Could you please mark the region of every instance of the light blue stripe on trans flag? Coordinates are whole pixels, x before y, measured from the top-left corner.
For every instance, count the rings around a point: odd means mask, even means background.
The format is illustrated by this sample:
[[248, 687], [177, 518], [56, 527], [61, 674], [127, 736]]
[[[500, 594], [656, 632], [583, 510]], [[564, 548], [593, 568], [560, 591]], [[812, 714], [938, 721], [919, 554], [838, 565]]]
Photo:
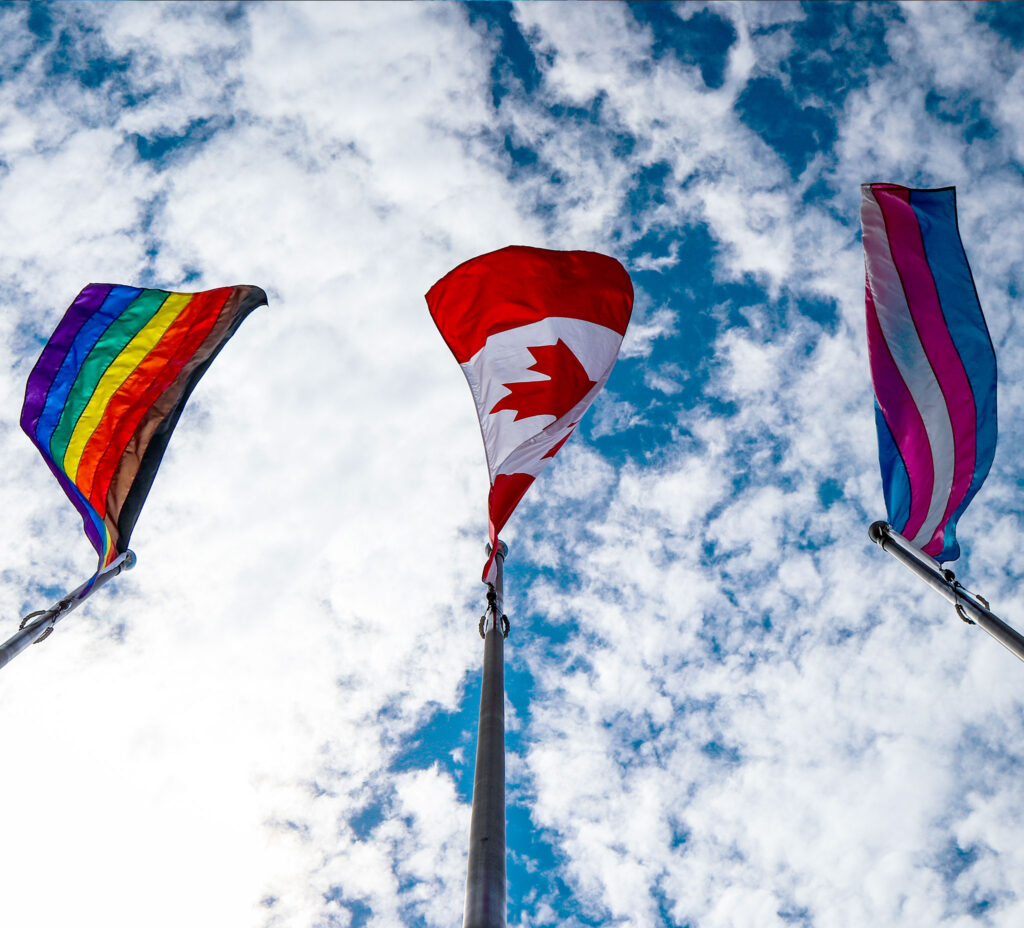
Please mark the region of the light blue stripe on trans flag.
[[976, 416], [976, 452], [974, 474], [966, 496], [951, 516], [944, 533], [944, 548], [953, 560], [960, 554], [955, 538], [956, 523], [986, 478], [993, 460], [997, 437], [996, 370], [995, 354], [958, 229], [955, 188], [935, 190], [911, 190], [910, 201], [920, 226], [925, 251], [939, 297], [943, 315], [973, 391]]

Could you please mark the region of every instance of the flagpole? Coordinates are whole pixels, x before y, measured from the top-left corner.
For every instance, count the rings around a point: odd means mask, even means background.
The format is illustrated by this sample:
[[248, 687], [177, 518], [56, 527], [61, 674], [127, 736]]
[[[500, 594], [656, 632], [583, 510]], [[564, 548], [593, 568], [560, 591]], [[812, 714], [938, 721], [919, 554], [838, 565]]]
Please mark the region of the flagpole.
[[0, 669], [4, 666], [31, 644], [40, 642], [48, 637], [56, 623], [76, 608], [110, 580], [125, 570], [130, 570], [136, 563], [134, 552], [126, 551], [113, 561], [108, 567], [64, 597], [48, 609], [30, 614], [23, 619], [19, 631], [0, 646]]
[[992, 612], [985, 601], [964, 589], [954, 577], [952, 571], [944, 570], [938, 562], [921, 551], [884, 521], [877, 521], [870, 526], [869, 535], [872, 540], [928, 584], [956, 607], [959, 615], [970, 624], [976, 624], [1020, 659], [1024, 661], [1024, 637]]
[[475, 770], [463, 928], [506, 928], [506, 869], [503, 642], [508, 622], [503, 613], [503, 565], [508, 546], [498, 540], [495, 561], [496, 574], [495, 583], [488, 593], [488, 607], [480, 625], [484, 640], [484, 655]]

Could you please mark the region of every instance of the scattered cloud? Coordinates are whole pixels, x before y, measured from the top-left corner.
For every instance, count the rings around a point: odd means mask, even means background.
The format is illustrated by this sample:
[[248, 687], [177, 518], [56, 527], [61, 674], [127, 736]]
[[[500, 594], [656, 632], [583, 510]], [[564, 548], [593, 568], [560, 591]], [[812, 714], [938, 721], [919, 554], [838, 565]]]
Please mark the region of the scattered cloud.
[[1018, 540], [1024, 349], [1014, 304], [1024, 290], [1020, 211], [1022, 12], [963, 4], [221, 4], [16, 5], [0, 10], [0, 207], [0, 395], [5, 537], [0, 603], [8, 625], [77, 585], [94, 563], [75, 514], [17, 426], [26, 375], [68, 302], [91, 279], [188, 289], [254, 282], [270, 294], [211, 367], [182, 418], [133, 539], [140, 563], [0, 674], [1, 783], [10, 798], [0, 859], [10, 924], [370, 926], [453, 924], [462, 912], [479, 671], [487, 474], [469, 393], [426, 312], [422, 293], [465, 258], [512, 243], [603, 251], [624, 261], [637, 289], [635, 318], [606, 391], [507, 528], [510, 926], [1012, 925], [1023, 913], [1017, 794], [1024, 729], [1016, 662], [870, 545], [865, 527], [882, 513], [864, 338], [857, 186], [870, 180], [959, 187], [961, 229], [999, 356], [1001, 438], [991, 478], [961, 523], [962, 577], [1010, 618], [1024, 616]]

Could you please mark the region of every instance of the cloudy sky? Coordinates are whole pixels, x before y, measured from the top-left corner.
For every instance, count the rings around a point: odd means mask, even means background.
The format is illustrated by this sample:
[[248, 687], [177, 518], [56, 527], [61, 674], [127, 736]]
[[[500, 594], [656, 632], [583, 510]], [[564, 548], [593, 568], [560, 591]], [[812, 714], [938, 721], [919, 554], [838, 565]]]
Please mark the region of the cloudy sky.
[[487, 474], [470, 391], [427, 314], [423, 293], [458, 262], [508, 244], [602, 251], [624, 262], [637, 289], [633, 323], [606, 391], [509, 523], [507, 576], [509, 925], [722, 928], [1024, 924], [1023, 667], [867, 540], [882, 507], [864, 329], [858, 186], [866, 180], [958, 188], [961, 229], [1000, 362], [1000, 440], [991, 477], [960, 524], [960, 577], [1023, 625], [1024, 330], [1014, 310], [1024, 287], [1024, 10], [1013, 4], [13, 4], [0, 9], [0, 510], [0, 636], [88, 576], [96, 561], [77, 516], [17, 423], [26, 379], [43, 343], [79, 289], [90, 280], [189, 290], [251, 282], [267, 289], [271, 304], [250, 316], [192, 396], [132, 539], [140, 563], [0, 673], [0, 886], [3, 923], [22, 928], [451, 926], [461, 923], [479, 676]]

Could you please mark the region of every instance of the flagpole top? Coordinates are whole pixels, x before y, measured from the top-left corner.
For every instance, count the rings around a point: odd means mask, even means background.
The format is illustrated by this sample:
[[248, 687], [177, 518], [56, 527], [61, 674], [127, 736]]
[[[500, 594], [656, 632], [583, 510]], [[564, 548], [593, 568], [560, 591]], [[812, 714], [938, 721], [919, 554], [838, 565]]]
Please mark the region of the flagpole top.
[[870, 525], [868, 530], [869, 538], [875, 543], [881, 545], [884, 540], [888, 537], [890, 526], [885, 522], [880, 520], [874, 522]]
[[[503, 559], [507, 558], [508, 550], [506, 543], [499, 539], [498, 542], [497, 555]], [[486, 553], [489, 558], [493, 547], [490, 543], [486, 543]]]

